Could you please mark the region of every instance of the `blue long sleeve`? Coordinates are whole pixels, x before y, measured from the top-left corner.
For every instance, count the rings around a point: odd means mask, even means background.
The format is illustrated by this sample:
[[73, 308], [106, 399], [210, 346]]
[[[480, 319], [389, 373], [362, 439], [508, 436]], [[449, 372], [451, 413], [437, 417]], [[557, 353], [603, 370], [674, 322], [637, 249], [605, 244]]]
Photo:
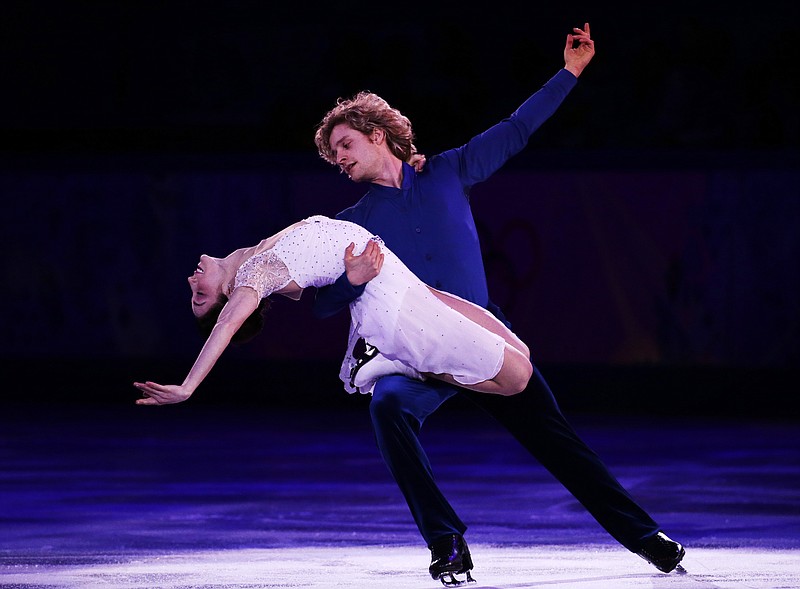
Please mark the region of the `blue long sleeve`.
[[316, 294], [312, 312], [315, 318], [322, 319], [333, 316], [348, 307], [349, 303], [361, 296], [367, 284], [352, 286], [344, 272], [333, 284], [318, 289]]

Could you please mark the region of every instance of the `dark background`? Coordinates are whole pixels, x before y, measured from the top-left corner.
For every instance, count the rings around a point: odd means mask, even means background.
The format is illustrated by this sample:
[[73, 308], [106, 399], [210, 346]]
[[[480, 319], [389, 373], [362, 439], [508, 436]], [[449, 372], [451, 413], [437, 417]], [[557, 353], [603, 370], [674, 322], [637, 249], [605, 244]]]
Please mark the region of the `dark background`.
[[[6, 2], [0, 9], [0, 106], [3, 273], [2, 364], [7, 378], [29, 384], [31, 399], [128, 403], [136, 397], [131, 380], [181, 380], [202, 343], [193, 330], [185, 280], [201, 252], [221, 256], [311, 214], [334, 215], [364, 192], [316, 156], [313, 128], [338, 97], [369, 88], [412, 118], [420, 151], [429, 155], [459, 145], [507, 115], [561, 67], [564, 41], [572, 26], [590, 22], [598, 54], [559, 111], [534, 135], [527, 149], [473, 193], [493, 296], [504, 308], [565, 405], [576, 410], [762, 414], [779, 418], [793, 413], [800, 351], [800, 172], [797, 80], [796, 3], [770, 1], [741, 6], [677, 1], [655, 8], [642, 3], [520, 3], [340, 4], [249, 2]], [[277, 301], [269, 317], [269, 332], [247, 349], [232, 349], [197, 396], [197, 403], [362, 403], [344, 395], [336, 377], [348, 319], [311, 320], [308, 292], [300, 303]]]

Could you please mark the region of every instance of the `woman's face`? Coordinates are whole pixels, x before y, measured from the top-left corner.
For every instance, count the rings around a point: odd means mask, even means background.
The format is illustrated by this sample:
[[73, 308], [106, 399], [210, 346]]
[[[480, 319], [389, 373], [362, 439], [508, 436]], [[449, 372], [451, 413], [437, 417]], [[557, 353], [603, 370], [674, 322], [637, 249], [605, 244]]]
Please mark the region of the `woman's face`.
[[203, 316], [208, 308], [212, 306], [219, 298], [225, 278], [225, 274], [219, 259], [202, 254], [194, 272], [187, 278], [192, 292], [191, 302], [193, 314], [197, 317]]

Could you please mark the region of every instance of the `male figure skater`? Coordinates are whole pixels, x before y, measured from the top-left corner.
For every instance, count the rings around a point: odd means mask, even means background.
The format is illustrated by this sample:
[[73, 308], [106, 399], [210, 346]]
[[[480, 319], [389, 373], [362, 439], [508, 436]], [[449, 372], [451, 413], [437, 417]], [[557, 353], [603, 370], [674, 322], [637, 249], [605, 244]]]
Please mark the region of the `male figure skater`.
[[[477, 232], [469, 204], [469, 189], [487, 178], [526, 146], [530, 137], [558, 108], [596, 52], [588, 23], [567, 36], [563, 68], [507, 118], [459, 147], [428, 158], [421, 172], [407, 162], [415, 150], [411, 125], [408, 119], [375, 94], [364, 92], [335, 106], [320, 122], [314, 139], [321, 156], [357, 182], [369, 183], [368, 192], [354, 205], [336, 216], [362, 225], [381, 238], [424, 282], [487, 308], [507, 324], [502, 312], [489, 299]], [[463, 583], [454, 576], [465, 574], [468, 581], [473, 563], [464, 535], [466, 528], [436, 484], [430, 464], [418, 437], [422, 424], [442, 403], [456, 394], [465, 395], [496, 419], [560, 482], [618, 542], [665, 573], [676, 569], [684, 555], [684, 548], [664, 534], [659, 525], [629, 495], [594, 452], [582, 441], [562, 414], [544, 378], [536, 368], [526, 390], [512, 397], [477, 394], [429, 379], [424, 382], [396, 374], [380, 377], [380, 363], [372, 359], [360, 368], [377, 378], [369, 406], [378, 448], [404, 496], [415, 521], [431, 553], [430, 575], [447, 586]], [[376, 275], [380, 264], [374, 257], [347, 254], [346, 271], [335, 284], [319, 290], [315, 303], [316, 317], [332, 316], [361, 293], [367, 280]]]

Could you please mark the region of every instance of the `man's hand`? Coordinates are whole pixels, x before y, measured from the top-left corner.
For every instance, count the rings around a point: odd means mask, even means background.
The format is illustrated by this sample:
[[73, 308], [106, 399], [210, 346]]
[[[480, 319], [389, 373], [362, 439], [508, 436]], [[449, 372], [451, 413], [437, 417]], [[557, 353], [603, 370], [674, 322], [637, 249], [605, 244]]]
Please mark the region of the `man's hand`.
[[378, 245], [375, 241], [370, 240], [367, 244], [363, 252], [359, 255], [353, 255], [355, 244], [351, 243], [346, 249], [344, 259], [345, 269], [348, 280], [353, 286], [359, 286], [369, 281], [379, 274], [384, 261], [384, 255], [382, 254]]
[[[589, 23], [585, 23], [584, 29], [578, 28], [573, 28], [574, 34], [568, 34], [564, 51], [565, 68], [578, 78], [595, 54], [594, 42], [590, 36], [590, 30]], [[577, 41], [578, 45], [574, 46]]]
[[162, 385], [149, 381], [143, 383], [135, 381], [134, 386], [142, 392], [143, 398], [136, 401], [136, 405], [162, 405], [179, 403], [186, 400], [191, 396], [191, 392], [186, 391], [183, 386], [173, 385]]

